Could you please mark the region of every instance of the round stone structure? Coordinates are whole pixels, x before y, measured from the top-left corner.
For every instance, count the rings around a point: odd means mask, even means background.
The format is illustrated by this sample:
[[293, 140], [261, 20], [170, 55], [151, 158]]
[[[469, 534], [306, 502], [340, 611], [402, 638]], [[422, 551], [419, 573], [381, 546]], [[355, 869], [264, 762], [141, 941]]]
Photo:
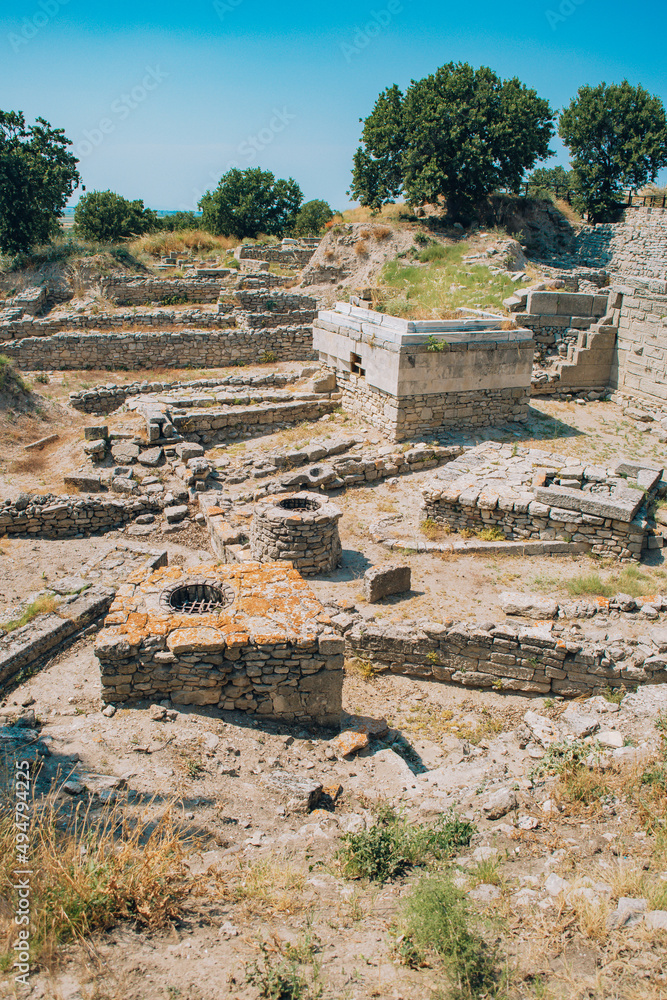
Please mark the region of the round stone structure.
[[305, 577], [331, 572], [341, 563], [342, 551], [338, 528], [338, 522], [343, 512], [324, 497], [311, 492], [302, 491], [298, 493], [267, 496], [256, 504], [251, 524], [250, 537], [251, 554], [253, 559], [259, 562], [270, 562], [288, 560]]

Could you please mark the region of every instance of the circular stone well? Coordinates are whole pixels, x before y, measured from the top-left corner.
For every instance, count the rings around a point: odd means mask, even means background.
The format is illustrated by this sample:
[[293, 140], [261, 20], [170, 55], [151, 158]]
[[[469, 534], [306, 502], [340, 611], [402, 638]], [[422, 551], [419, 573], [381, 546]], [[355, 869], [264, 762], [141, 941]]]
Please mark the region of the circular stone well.
[[256, 504], [250, 531], [251, 553], [253, 560], [260, 562], [289, 560], [302, 575], [307, 576], [332, 572], [340, 563], [342, 551], [338, 528], [338, 522], [343, 512], [321, 495], [304, 491], [294, 494], [274, 495], [264, 498]]
[[234, 600], [234, 591], [228, 584], [213, 580], [198, 578], [187, 579], [187, 578], [166, 588], [160, 596], [160, 607], [164, 610], [172, 613], [197, 615], [217, 613], [232, 604]]

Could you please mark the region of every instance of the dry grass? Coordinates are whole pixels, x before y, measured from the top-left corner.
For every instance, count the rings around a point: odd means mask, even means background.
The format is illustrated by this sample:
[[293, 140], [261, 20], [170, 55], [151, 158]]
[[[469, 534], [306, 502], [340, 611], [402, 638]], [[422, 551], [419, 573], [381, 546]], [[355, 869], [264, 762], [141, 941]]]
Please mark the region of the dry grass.
[[373, 236], [378, 240], [383, 240], [387, 238], [391, 235], [392, 231], [389, 226], [382, 225], [374, 228], [373, 232]]
[[441, 523], [429, 518], [420, 523], [420, 530], [425, 537], [430, 541], [437, 541], [451, 534], [451, 526], [445, 523]]
[[368, 245], [363, 239], [359, 239], [354, 245], [354, 251], [357, 256], [362, 256], [367, 255], [368, 251]]
[[[177, 829], [169, 809], [154, 823], [130, 820], [119, 805], [108, 806], [97, 816], [90, 811], [69, 813], [51, 802], [43, 805], [33, 804], [31, 831], [31, 946], [33, 963], [43, 963], [57, 959], [60, 946], [71, 941], [82, 940], [95, 931], [107, 929], [126, 919], [150, 929], [165, 926], [180, 915], [193, 884], [183, 863], [185, 839]], [[13, 805], [5, 799], [0, 816], [0, 898], [12, 899], [13, 870], [16, 866]], [[9, 968], [13, 959], [12, 945], [16, 934], [10, 908], [0, 910], [0, 970]]]
[[201, 229], [169, 232], [160, 232], [145, 235], [133, 241], [129, 245], [130, 252], [136, 257], [142, 254], [154, 257], [158, 257], [173, 252], [185, 252], [208, 253], [214, 251], [220, 253], [226, 252], [239, 244], [239, 240], [229, 237], [215, 236]]
[[218, 871], [213, 874], [213, 881], [216, 889], [224, 899], [242, 907], [246, 915], [293, 915], [303, 910], [307, 904], [304, 898], [305, 874], [284, 857], [270, 856], [254, 862], [240, 862], [234, 871]]
[[373, 681], [377, 675], [371, 662], [357, 657], [352, 657], [345, 660], [345, 672], [354, 675], [367, 682]]
[[6, 632], [10, 632], [20, 628], [26, 625], [40, 615], [54, 612], [58, 606], [58, 602], [54, 595], [42, 595], [26, 607], [19, 617], [2, 623], [2, 627]]

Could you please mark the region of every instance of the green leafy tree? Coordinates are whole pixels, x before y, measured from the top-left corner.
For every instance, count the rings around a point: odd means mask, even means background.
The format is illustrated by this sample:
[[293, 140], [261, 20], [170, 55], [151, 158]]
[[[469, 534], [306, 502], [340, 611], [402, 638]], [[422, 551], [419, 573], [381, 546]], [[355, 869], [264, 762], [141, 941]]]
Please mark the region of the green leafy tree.
[[297, 215], [294, 230], [295, 236], [317, 236], [323, 232], [327, 223], [333, 218], [334, 212], [325, 200], [315, 199], [303, 204]]
[[27, 126], [22, 112], [0, 112], [0, 251], [14, 253], [25, 251], [35, 244], [45, 242], [57, 232], [59, 219], [68, 199], [80, 182], [76, 158], [68, 149], [72, 142], [64, 136], [64, 129], [55, 129], [44, 119], [38, 118], [34, 126]]
[[199, 228], [202, 222], [201, 217], [192, 212], [184, 211], [178, 211], [158, 219], [158, 225], [160, 229], [171, 232], [191, 229], [195, 230]]
[[93, 191], [82, 196], [75, 209], [74, 229], [77, 234], [85, 239], [107, 242], [113, 242], [140, 235], [159, 228], [157, 216], [153, 210], [145, 208], [142, 200], [131, 201], [112, 191]]
[[636, 189], [656, 179], [659, 170], [667, 164], [667, 120], [664, 106], [659, 97], [649, 94], [641, 85], [633, 86], [626, 80], [618, 85], [583, 86], [567, 108], [560, 114], [559, 133], [571, 153], [576, 187], [575, 206], [579, 211], [587, 212], [591, 221], [601, 221], [613, 216], [625, 185]]
[[444, 202], [451, 217], [466, 222], [474, 213], [475, 207], [491, 192], [499, 188], [518, 190], [526, 170], [551, 154], [549, 143], [554, 131], [553, 114], [548, 103], [516, 78], [503, 81], [487, 66], [476, 70], [467, 63], [449, 63], [422, 80], [412, 81], [404, 96], [396, 85], [382, 92], [364, 125], [361, 145], [355, 154], [351, 194], [363, 204], [376, 209], [403, 194], [410, 205]]
[[244, 170], [233, 168], [224, 174], [214, 192], [206, 192], [198, 204], [203, 214], [202, 227], [215, 235], [234, 236], [238, 238], [253, 238], [262, 233], [269, 235], [281, 236], [293, 230], [304, 195], [294, 179], [276, 179], [270, 171], [263, 171], [259, 168], [248, 168]]
[[533, 197], [548, 197], [553, 194], [558, 195], [573, 191], [575, 184], [575, 178], [574, 171], [568, 170], [559, 165], [552, 168], [536, 168], [527, 179], [528, 194]]

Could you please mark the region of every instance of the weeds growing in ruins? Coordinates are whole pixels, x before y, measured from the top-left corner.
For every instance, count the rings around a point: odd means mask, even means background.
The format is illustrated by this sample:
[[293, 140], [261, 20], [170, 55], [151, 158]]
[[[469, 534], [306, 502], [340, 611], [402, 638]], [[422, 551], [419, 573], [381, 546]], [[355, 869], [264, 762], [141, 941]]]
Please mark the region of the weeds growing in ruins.
[[11, 632], [28, 624], [33, 620], [40, 615], [54, 612], [57, 607], [59, 602], [54, 595], [39, 595], [33, 602], [26, 606], [22, 612], [18, 617], [2, 623], [2, 627], [5, 632]]
[[337, 859], [344, 875], [349, 878], [364, 878], [382, 883], [405, 874], [410, 868], [428, 866], [446, 861], [460, 848], [468, 845], [475, 831], [474, 824], [461, 819], [452, 813], [442, 816], [433, 826], [409, 823], [403, 814], [396, 811], [389, 805], [383, 804], [375, 809], [375, 821], [371, 827], [358, 833], [343, 834], [341, 847], [337, 854]]
[[[71, 813], [51, 802], [41, 806], [33, 804], [31, 832], [31, 869], [32, 961], [39, 962], [55, 956], [60, 945], [111, 927], [126, 918], [149, 928], [165, 926], [180, 915], [192, 884], [183, 862], [187, 844], [174, 822], [171, 811], [167, 810], [157, 824], [133, 821], [119, 805], [110, 806], [94, 816], [90, 809]], [[13, 806], [6, 800], [0, 804], [0, 894], [10, 900], [12, 893], [15, 832]], [[11, 917], [0, 916], [0, 962], [6, 965], [15, 932]]]
[[441, 873], [435, 876], [424, 876], [415, 886], [403, 904], [397, 925], [396, 950], [402, 962], [415, 968], [429, 965], [444, 972], [449, 986], [447, 995], [454, 1000], [470, 1000], [494, 996], [500, 979], [495, 952], [487, 944], [475, 925], [475, 919], [464, 893], [454, 885], [449, 873]]
[[296, 945], [282, 945], [264, 942], [259, 943], [260, 958], [246, 965], [246, 982], [257, 989], [262, 1000], [318, 1000], [323, 994], [323, 986], [320, 980], [320, 971], [317, 953], [320, 947], [320, 941], [307, 930], [300, 938]]

